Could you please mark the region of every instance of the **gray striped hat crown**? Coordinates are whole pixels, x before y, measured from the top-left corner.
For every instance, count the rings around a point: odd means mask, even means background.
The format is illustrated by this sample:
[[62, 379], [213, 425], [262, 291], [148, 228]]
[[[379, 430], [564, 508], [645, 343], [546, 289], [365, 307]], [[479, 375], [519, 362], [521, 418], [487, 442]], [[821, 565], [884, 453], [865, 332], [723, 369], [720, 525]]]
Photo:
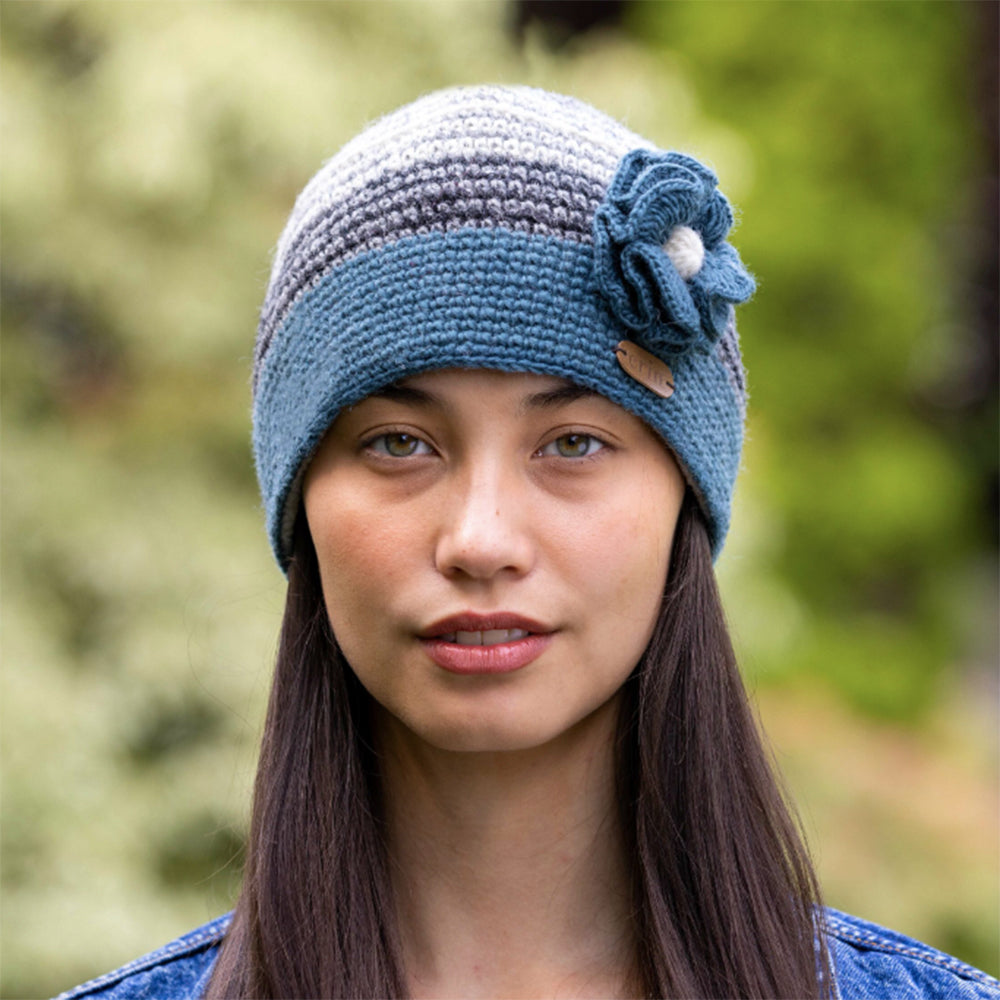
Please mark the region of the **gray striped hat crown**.
[[[594, 389], [636, 414], [660, 434], [676, 456], [706, 515], [716, 554], [724, 540], [742, 440], [746, 392], [732, 307], [752, 295], [754, 283], [725, 239], [733, 217], [711, 171], [687, 155], [662, 151], [602, 113], [573, 98], [524, 87], [481, 86], [435, 92], [376, 121], [323, 166], [300, 194], [278, 244], [259, 324], [254, 363], [254, 451], [272, 544], [281, 567], [287, 566], [305, 467], [338, 412], [384, 386], [423, 371], [446, 368], [478, 368], [558, 375]], [[636, 357], [653, 367], [669, 366], [667, 389], [636, 370]]]

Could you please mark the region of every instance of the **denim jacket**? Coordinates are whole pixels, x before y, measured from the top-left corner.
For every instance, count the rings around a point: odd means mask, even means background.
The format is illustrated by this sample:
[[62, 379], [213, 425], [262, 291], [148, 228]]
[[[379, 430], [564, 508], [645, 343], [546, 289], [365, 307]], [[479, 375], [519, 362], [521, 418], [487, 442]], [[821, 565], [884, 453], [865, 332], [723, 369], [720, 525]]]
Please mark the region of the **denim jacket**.
[[[831, 909], [826, 911], [828, 944], [835, 972], [836, 996], [842, 1000], [1000, 1000], [1000, 982], [962, 962], [903, 935]], [[58, 1000], [89, 998], [105, 1000], [195, 1000], [205, 993], [222, 940], [231, 920], [229, 915], [219, 918], [140, 959], [61, 995]]]

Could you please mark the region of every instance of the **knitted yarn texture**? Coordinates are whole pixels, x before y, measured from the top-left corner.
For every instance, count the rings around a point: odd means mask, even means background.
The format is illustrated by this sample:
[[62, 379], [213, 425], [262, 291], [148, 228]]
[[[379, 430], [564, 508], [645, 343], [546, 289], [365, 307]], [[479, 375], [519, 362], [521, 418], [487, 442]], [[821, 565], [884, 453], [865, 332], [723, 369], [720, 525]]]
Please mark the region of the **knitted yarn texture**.
[[[733, 215], [710, 170], [686, 155], [662, 151], [602, 113], [573, 98], [524, 87], [481, 86], [435, 92], [376, 121], [327, 162], [301, 192], [278, 244], [259, 324], [254, 360], [254, 452], [272, 547], [281, 567], [287, 567], [305, 467], [339, 410], [388, 385], [425, 370], [475, 368], [556, 375], [593, 389], [639, 416], [669, 444], [706, 514], [716, 555], [725, 539], [742, 443], [746, 390], [732, 306], [749, 298], [755, 285], [726, 239]], [[669, 366], [675, 391], [665, 399], [626, 372], [615, 353], [622, 340], [632, 341]]]

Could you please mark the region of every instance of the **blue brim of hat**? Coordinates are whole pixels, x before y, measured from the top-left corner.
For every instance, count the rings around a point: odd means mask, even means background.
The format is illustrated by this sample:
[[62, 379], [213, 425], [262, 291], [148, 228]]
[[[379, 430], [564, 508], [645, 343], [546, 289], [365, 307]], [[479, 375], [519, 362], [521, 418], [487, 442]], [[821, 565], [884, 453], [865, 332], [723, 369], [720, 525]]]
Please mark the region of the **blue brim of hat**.
[[593, 283], [593, 246], [545, 236], [482, 227], [410, 237], [339, 264], [300, 296], [277, 331], [259, 372], [254, 409], [254, 442], [270, 540], [280, 566], [287, 569], [304, 470], [338, 412], [384, 386], [424, 371], [449, 368], [486, 369], [556, 375], [593, 389], [640, 417], [662, 437], [676, 457], [707, 517], [714, 555], [720, 552], [729, 524], [729, 500], [738, 469], [742, 432], [741, 408], [733, 402], [738, 392], [717, 352], [666, 358], [674, 374], [675, 392], [666, 400], [631, 378], [617, 362], [616, 345], [631, 335], [609, 312]]

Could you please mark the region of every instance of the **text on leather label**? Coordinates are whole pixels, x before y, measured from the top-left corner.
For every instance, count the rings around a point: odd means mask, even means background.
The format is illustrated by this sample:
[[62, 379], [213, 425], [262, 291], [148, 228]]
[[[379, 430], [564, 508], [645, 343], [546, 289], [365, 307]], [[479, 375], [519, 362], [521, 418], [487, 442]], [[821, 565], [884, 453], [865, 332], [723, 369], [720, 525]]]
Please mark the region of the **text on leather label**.
[[673, 393], [675, 388], [673, 374], [668, 366], [654, 355], [630, 341], [622, 340], [616, 347], [617, 360], [626, 373], [643, 385], [663, 398], [669, 398]]

